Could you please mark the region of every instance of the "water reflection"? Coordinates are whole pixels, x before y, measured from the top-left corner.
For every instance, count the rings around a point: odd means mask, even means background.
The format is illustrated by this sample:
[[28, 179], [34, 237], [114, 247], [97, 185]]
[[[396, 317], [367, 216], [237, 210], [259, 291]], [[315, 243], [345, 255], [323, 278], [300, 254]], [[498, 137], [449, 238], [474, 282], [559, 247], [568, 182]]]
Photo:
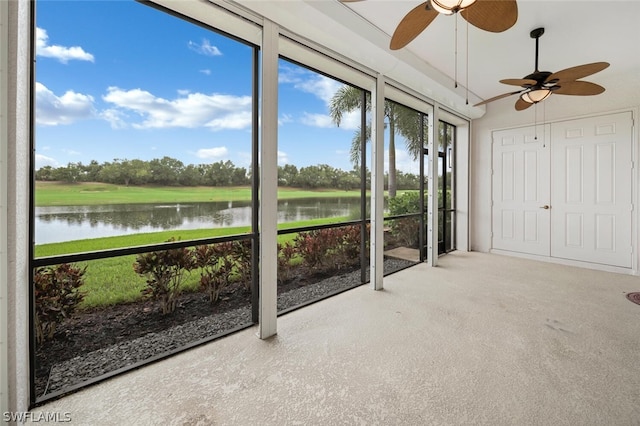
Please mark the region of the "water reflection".
[[[202, 203], [152, 204], [124, 204], [85, 206], [35, 207], [35, 234], [36, 244], [40, 244], [119, 235], [167, 230], [213, 228], [247, 226], [251, 225], [251, 202], [208, 202]], [[360, 209], [360, 198], [304, 198], [306, 199], [282, 200], [278, 202], [278, 219], [280, 223], [322, 218], [349, 216]]]

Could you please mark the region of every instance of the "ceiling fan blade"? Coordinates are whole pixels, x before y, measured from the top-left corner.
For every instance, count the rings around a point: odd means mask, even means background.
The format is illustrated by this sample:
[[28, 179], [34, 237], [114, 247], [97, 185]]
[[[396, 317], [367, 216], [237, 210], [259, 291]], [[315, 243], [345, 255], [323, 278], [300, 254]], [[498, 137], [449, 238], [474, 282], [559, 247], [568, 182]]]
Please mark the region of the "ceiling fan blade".
[[502, 94], [489, 99], [483, 101], [472, 106], [478, 106], [486, 104], [515, 94], [518, 94], [525, 90], [524, 88], [523, 90], [512, 92]]
[[351, 2], [355, 2], [364, 1], [362, 0], [339, 0], [339, 1], [344, 3]]
[[471, 24], [483, 30], [491, 32], [502, 32], [510, 28], [516, 23], [518, 15], [518, 10], [516, 0], [479, 0], [461, 12], [461, 15]]
[[605, 88], [597, 84], [589, 82], [583, 81], [569, 81], [560, 83], [560, 87], [552, 92], [553, 94], [572, 95], [580, 96], [597, 95], [603, 93], [605, 90]]
[[521, 111], [528, 108], [534, 104], [525, 101], [520, 98], [519, 97], [515, 104], [515, 108], [517, 111]]
[[606, 69], [610, 64], [606, 62], [598, 62], [594, 63], [586, 64], [565, 69], [551, 74], [546, 80], [547, 83], [553, 80], [556, 80], [560, 82], [565, 81], [571, 81], [580, 79]]
[[522, 86], [533, 86], [537, 84], [536, 80], [530, 79], [505, 79], [498, 81], [501, 83], [509, 85]]
[[429, 7], [428, 2], [424, 2], [413, 9], [404, 17], [398, 25], [392, 37], [390, 45], [390, 50], [397, 50], [402, 48], [412, 41], [440, 14], [435, 10]]

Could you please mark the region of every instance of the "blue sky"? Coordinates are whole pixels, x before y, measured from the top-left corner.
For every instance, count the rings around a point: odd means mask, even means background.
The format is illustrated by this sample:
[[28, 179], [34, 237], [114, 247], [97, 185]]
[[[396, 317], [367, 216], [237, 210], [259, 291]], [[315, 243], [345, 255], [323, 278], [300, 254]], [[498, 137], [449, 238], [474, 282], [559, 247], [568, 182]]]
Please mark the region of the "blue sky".
[[[230, 159], [237, 166], [247, 167], [250, 163], [251, 133], [252, 49], [236, 41], [133, 1], [73, 1], [41, 0], [37, 2], [36, 59], [36, 168], [48, 165], [56, 167], [72, 162], [111, 161], [116, 158], [149, 160], [169, 156], [191, 165]], [[357, 114], [348, 115], [337, 129], [328, 116], [328, 102], [342, 84], [281, 59], [279, 74], [279, 163], [303, 166], [325, 163], [346, 170], [351, 169], [348, 152], [359, 118]], [[398, 169], [411, 171], [410, 161], [398, 151]]]

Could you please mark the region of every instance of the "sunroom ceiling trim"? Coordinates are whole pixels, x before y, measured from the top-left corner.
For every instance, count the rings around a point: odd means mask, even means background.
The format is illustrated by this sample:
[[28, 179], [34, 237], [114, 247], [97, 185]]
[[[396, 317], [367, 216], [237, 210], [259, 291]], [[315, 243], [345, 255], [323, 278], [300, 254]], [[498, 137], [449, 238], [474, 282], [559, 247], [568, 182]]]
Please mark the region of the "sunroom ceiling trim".
[[262, 19], [260, 16], [251, 14], [241, 9], [229, 4], [218, 5], [216, 0], [211, 1], [205, 0], [151, 0], [150, 2], [167, 9], [175, 12], [219, 30], [226, 32], [230, 35], [254, 44], [259, 46], [262, 41]]
[[468, 104], [466, 101], [466, 89], [460, 85], [455, 90], [453, 79], [441, 73], [408, 50], [391, 51], [388, 47], [390, 37], [338, 1], [312, 1], [306, 0], [279, 2], [246, 0], [232, 2], [276, 23], [290, 33], [297, 34], [345, 57], [363, 66], [398, 82], [422, 95], [432, 103], [437, 103], [458, 114], [470, 119], [479, 118], [485, 114], [485, 106], [475, 107], [471, 106], [480, 99], [471, 92]]

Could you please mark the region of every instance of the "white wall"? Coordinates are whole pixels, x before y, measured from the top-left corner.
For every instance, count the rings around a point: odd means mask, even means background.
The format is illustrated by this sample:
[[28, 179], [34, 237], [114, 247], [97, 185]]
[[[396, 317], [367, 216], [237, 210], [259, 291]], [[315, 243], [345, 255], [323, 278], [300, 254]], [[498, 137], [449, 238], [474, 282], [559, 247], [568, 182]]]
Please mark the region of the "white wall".
[[[516, 95], [488, 104], [486, 115], [472, 122], [471, 153], [470, 169], [471, 177], [470, 189], [471, 193], [471, 222], [470, 226], [471, 250], [486, 252], [491, 248], [491, 138], [492, 130], [533, 125], [536, 114], [536, 108], [531, 107], [524, 111], [515, 111], [514, 107]], [[584, 97], [553, 95], [537, 107], [537, 124], [593, 115], [599, 115], [617, 111], [632, 110], [637, 124], [637, 110], [640, 100], [640, 72], [639, 77], [634, 81], [611, 79], [601, 82], [594, 78], [584, 78], [604, 85], [606, 90], [602, 95]], [[637, 141], [639, 140], [638, 125], [635, 125], [634, 157], [637, 164]], [[634, 193], [634, 200], [638, 199]]]

